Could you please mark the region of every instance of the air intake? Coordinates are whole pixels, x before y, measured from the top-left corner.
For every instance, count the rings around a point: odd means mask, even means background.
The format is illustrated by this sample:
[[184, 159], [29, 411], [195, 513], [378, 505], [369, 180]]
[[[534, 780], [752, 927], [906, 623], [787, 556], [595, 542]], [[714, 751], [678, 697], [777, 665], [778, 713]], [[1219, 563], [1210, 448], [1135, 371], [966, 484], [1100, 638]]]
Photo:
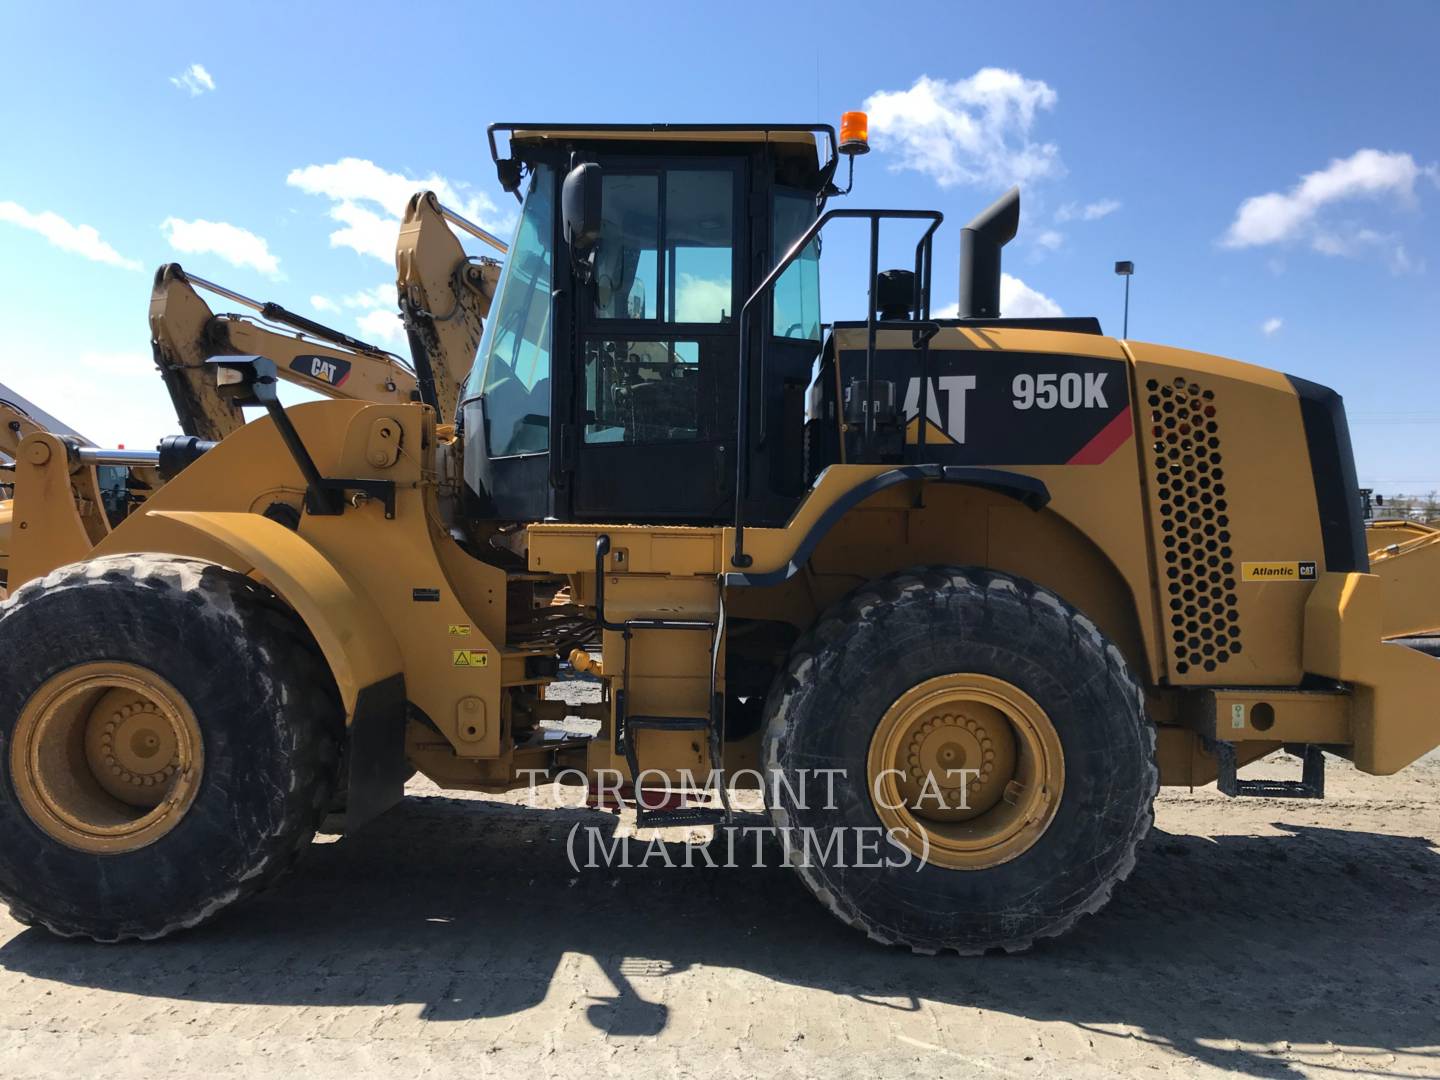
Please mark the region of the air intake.
[[959, 318], [995, 318], [1000, 316], [1001, 249], [1017, 234], [1019, 220], [1020, 196], [1018, 187], [1012, 187], [1008, 192], [974, 218], [961, 232]]

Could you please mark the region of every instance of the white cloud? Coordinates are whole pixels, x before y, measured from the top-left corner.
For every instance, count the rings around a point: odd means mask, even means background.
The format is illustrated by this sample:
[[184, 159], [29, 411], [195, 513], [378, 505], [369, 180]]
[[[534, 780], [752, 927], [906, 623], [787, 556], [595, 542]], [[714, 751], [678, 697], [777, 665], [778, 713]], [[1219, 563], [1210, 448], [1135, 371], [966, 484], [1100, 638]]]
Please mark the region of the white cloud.
[[1402, 244], [1395, 242], [1388, 254], [1388, 260], [1391, 271], [1396, 275], [1411, 272], [1423, 272], [1426, 265], [1424, 258], [1417, 259], [1410, 256]]
[[1411, 256], [1397, 234], [1380, 232], [1376, 230], [1349, 225], [1339, 231], [1333, 230], [1318, 232], [1311, 239], [1311, 248], [1319, 253], [1330, 256], [1351, 257], [1362, 255], [1368, 251], [1381, 253], [1393, 274], [1398, 275], [1413, 272], [1422, 272], [1425, 268], [1425, 261]]
[[1001, 273], [1000, 308], [1002, 315], [1009, 317], [1061, 317], [1064, 313], [1059, 304], [1049, 297], [1032, 288], [1018, 278], [1006, 273]]
[[331, 247], [349, 247], [362, 254], [368, 254], [385, 261], [393, 261], [400, 223], [400, 219], [383, 216], [366, 207], [350, 202], [341, 202], [330, 209], [330, 216], [344, 226], [330, 235]]
[[78, 359], [79, 365], [109, 377], [126, 377], [143, 376], [149, 378], [158, 378], [157, 371], [153, 355], [148, 351], [129, 350], [125, 351], [92, 351], [80, 352]]
[[174, 411], [148, 351], [105, 351], [68, 347], [64, 340], [44, 342], [8, 339], [0, 340], [0, 355], [23, 356], [26, 362], [7, 366], [5, 381], [14, 390], [100, 446], [153, 449], [161, 436], [180, 432]]
[[343, 296], [339, 302], [341, 306], [354, 309], [374, 309], [381, 308], [393, 310], [398, 309], [398, 298], [395, 283], [382, 283], [373, 287]]
[[963, 183], [998, 187], [1063, 174], [1058, 148], [1052, 143], [1036, 142], [1030, 138], [1037, 110], [1054, 108], [1058, 94], [1043, 81], [1027, 79], [1014, 71], [985, 67], [970, 77], [952, 82], [921, 76], [908, 91], [878, 91], [865, 101], [872, 139], [879, 150], [896, 154], [898, 159], [891, 169], [909, 168], [933, 177], [943, 188]]
[[732, 290], [729, 280], [713, 280], [682, 272], [679, 276], [676, 293], [676, 319], [680, 322], [714, 322], [718, 320], [721, 312], [727, 312], [732, 304]]
[[330, 234], [331, 247], [345, 247], [392, 262], [400, 224], [409, 197], [421, 190], [432, 190], [443, 204], [492, 231], [503, 231], [507, 224], [488, 195], [473, 190], [469, 185], [434, 174], [419, 179], [385, 170], [370, 160], [348, 157], [330, 164], [308, 166], [290, 171], [286, 183], [307, 193], [331, 199], [330, 217], [343, 226]]
[[1223, 246], [1235, 249], [1306, 240], [1315, 251], [1334, 255], [1354, 253], [1358, 248], [1388, 240], [1369, 230], [1350, 225], [1326, 226], [1321, 219], [1323, 210], [1331, 204], [1365, 198], [1373, 200], [1388, 197], [1404, 205], [1414, 202], [1416, 180], [1422, 176], [1437, 177], [1437, 166], [1420, 167], [1408, 153], [1362, 149], [1347, 158], [1332, 160], [1325, 168], [1305, 176], [1287, 192], [1272, 192], [1248, 198], [1242, 204], [1222, 240]]
[[75, 225], [51, 211], [33, 213], [14, 202], [0, 202], [0, 221], [6, 221], [39, 234], [55, 247], [106, 264], [133, 270], [140, 270], [140, 262], [122, 256], [109, 244], [102, 240], [97, 230], [89, 225]]
[[380, 340], [388, 344], [400, 343], [404, 337], [404, 328], [399, 316], [395, 283], [382, 283], [375, 286], [341, 297], [338, 303], [321, 296], [312, 297], [312, 305], [319, 310], [338, 311], [343, 308], [364, 313], [356, 316], [356, 325], [364, 337], [372, 341]]
[[194, 63], [178, 75], [171, 77], [169, 81], [176, 87], [186, 91], [192, 97], [196, 97], [208, 91], [214, 91], [217, 87], [210, 73], [200, 63]]
[[248, 267], [271, 276], [279, 275], [279, 260], [269, 250], [265, 239], [243, 228], [223, 222], [212, 222], [201, 219], [188, 222], [171, 216], [162, 223], [161, 229], [170, 245], [179, 252], [191, 254], [214, 254], [236, 267]]
[[[1000, 310], [1002, 316], [1016, 318], [1061, 317], [1064, 313], [1060, 305], [1049, 297], [1034, 289], [1018, 278], [1002, 271], [1000, 286]], [[934, 311], [933, 316], [939, 319], [957, 318], [958, 312], [958, 303], [953, 303]]]
[[1284, 324], [1283, 318], [1279, 317], [1269, 317], [1261, 324], [1261, 332], [1267, 337], [1272, 336], [1281, 330]]
[[1036, 237], [1036, 243], [1040, 246], [1052, 251], [1056, 250], [1061, 247], [1064, 241], [1063, 234], [1055, 230], [1044, 230]]
[[397, 311], [388, 311], [381, 309], [375, 309], [356, 319], [356, 324], [364, 336], [372, 341], [379, 340], [389, 344], [399, 343], [403, 339], [404, 330]]
[[1056, 211], [1055, 220], [1062, 223], [1072, 220], [1094, 221], [1105, 217], [1121, 208], [1122, 204], [1119, 200], [1107, 198], [1081, 206], [1074, 202], [1064, 204]]

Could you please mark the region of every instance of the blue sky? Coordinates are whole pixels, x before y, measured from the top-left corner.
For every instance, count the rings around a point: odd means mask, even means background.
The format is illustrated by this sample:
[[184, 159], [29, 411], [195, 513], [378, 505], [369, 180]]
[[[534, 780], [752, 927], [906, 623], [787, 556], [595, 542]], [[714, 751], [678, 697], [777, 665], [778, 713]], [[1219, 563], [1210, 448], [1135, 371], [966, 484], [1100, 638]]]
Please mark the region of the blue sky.
[[[394, 215], [408, 190], [429, 185], [491, 227], [509, 233], [516, 205], [496, 187], [483, 133], [491, 120], [688, 121], [830, 121], [869, 102], [875, 152], [860, 160], [853, 204], [936, 207], [947, 214], [936, 248], [936, 304], [955, 299], [959, 226], [1016, 179], [1025, 193], [1020, 237], [1006, 251], [1009, 313], [1051, 309], [1099, 316], [1108, 332], [1119, 332], [1121, 288], [1113, 260], [1135, 260], [1130, 336], [1263, 363], [1335, 386], [1348, 400], [1362, 481], [1388, 492], [1440, 489], [1440, 129], [1433, 112], [1440, 95], [1440, 4], [1330, 4], [744, 4], [502, 5], [258, 4], [165, 11], [138, 6], [0, 3], [0, 19], [25, 31], [0, 72], [0, 378], [99, 441], [143, 446], [174, 427], [163, 389], [150, 366], [146, 314], [151, 272], [166, 261], [374, 339], [392, 331]], [[826, 243], [825, 317], [863, 312], [863, 240], [857, 234]]]

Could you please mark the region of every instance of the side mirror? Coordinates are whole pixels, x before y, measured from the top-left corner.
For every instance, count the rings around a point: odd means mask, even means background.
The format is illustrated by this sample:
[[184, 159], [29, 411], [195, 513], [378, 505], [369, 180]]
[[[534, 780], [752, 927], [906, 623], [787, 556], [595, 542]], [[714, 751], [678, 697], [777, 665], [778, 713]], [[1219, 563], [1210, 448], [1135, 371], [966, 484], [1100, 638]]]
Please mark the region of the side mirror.
[[580, 163], [571, 168], [563, 183], [561, 205], [565, 241], [577, 259], [591, 251], [600, 235], [602, 222], [602, 169], [597, 163]]

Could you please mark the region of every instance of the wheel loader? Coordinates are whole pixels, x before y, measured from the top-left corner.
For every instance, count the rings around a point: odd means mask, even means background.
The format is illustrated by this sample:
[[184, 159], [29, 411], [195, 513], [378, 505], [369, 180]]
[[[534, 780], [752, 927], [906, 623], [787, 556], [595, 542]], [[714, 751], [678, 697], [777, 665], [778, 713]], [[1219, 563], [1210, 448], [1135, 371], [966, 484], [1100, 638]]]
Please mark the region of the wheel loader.
[[[338, 792], [349, 836], [399, 801], [412, 768], [446, 789], [503, 792], [555, 781], [633, 804], [637, 828], [733, 826], [732, 792], [759, 788], [778, 849], [823, 906], [872, 939], [925, 953], [1023, 950], [1100, 908], [1141, 857], [1158, 785], [1216, 785], [1230, 797], [1322, 798], [1327, 753], [1374, 774], [1393, 774], [1440, 743], [1437, 660], [1384, 639], [1397, 598], [1371, 570], [1342, 399], [1309, 380], [1201, 353], [1105, 336], [1095, 318], [1007, 318], [998, 306], [1002, 248], [1019, 228], [1019, 192], [1010, 192], [959, 231], [959, 314], [942, 318], [930, 290], [940, 211], [862, 209], [843, 202], [867, 143], [863, 113], [840, 125], [503, 123], [487, 129], [498, 180], [522, 205], [478, 356], [449, 415], [423, 377], [417, 401], [324, 400], [285, 409], [275, 397], [276, 357], [219, 354], [208, 366], [221, 393], [266, 412], [207, 448], [97, 544], [78, 540], [64, 441], [40, 431], [17, 452], [11, 597], [0, 610], [0, 885], [17, 919], [100, 941], [156, 937], [202, 922], [275, 881], [306, 847]], [[820, 318], [820, 238], [839, 227], [868, 239], [867, 296], [843, 319]], [[1243, 778], [1242, 767], [1285, 748], [1302, 763], [1290, 780]], [[568, 702], [555, 683], [572, 666], [598, 680], [598, 701]], [[881, 234], [914, 250], [897, 269], [880, 267]]]
[[[96, 452], [90, 441], [56, 418], [38, 407], [8, 387], [0, 383], [0, 601], [7, 596], [10, 532], [12, 519], [14, 462], [21, 442], [27, 435], [44, 430], [64, 436], [75, 457], [92, 457]], [[89, 526], [99, 528], [107, 514], [117, 514], [126, 499], [126, 483], [130, 476], [129, 470], [102, 466], [85, 468], [72, 486], [76, 514]]]

